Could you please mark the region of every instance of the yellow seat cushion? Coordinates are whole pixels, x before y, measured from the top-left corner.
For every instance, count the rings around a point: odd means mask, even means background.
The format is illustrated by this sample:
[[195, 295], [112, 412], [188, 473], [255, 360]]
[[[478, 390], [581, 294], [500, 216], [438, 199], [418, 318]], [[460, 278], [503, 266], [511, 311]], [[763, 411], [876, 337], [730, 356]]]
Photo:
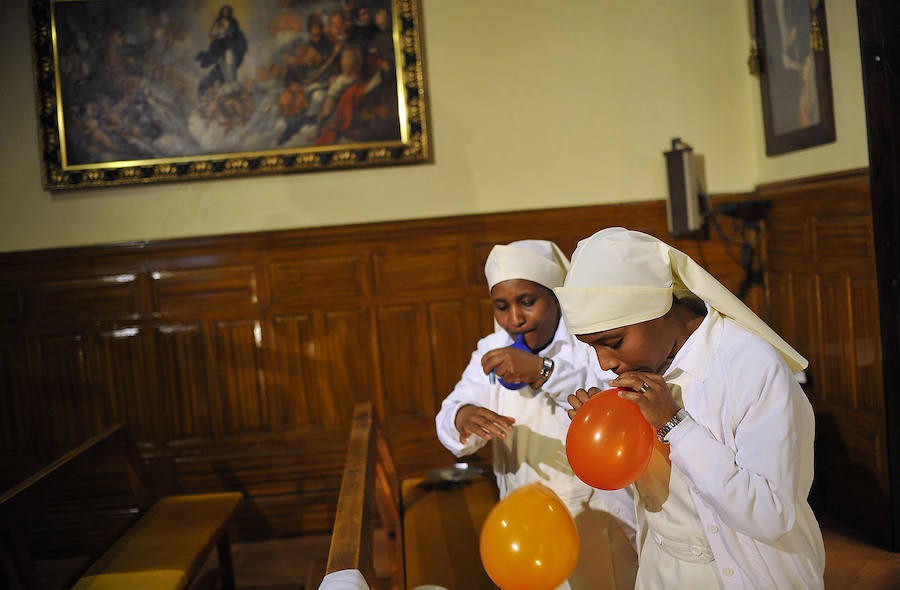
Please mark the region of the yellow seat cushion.
[[174, 588], [184, 588], [189, 581], [185, 571], [160, 569], [160, 570], [119, 573], [106, 573], [95, 575], [88, 575], [80, 579], [74, 588], [95, 590], [106, 589], [135, 590], [156, 590]]
[[93, 564], [75, 586], [74, 590], [98, 590], [126, 588], [130, 590], [155, 589], [180, 589], [186, 587], [190, 579], [203, 564], [207, 555], [224, 532], [231, 517], [244, 500], [242, 494], [235, 492], [170, 496], [161, 498], [105, 553]]

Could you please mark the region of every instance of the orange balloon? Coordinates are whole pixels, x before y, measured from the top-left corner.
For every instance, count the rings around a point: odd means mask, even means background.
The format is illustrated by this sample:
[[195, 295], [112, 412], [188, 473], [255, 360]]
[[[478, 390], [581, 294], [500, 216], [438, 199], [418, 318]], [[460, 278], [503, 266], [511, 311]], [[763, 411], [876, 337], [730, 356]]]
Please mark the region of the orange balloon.
[[566, 440], [566, 454], [573, 472], [585, 483], [595, 488], [607, 490], [621, 489], [633, 483], [643, 472], [650, 461], [655, 435], [652, 427], [643, 416], [636, 404], [618, 396], [619, 387], [603, 391], [590, 399], [578, 410], [569, 428]]
[[564, 582], [574, 569], [578, 557], [579, 545], [578, 531], [570, 513], [559, 497], [548, 487], [539, 483], [533, 483], [514, 490], [493, 507], [483, 524], [480, 537], [480, 554], [485, 570], [496, 585], [505, 590], [552, 590]]

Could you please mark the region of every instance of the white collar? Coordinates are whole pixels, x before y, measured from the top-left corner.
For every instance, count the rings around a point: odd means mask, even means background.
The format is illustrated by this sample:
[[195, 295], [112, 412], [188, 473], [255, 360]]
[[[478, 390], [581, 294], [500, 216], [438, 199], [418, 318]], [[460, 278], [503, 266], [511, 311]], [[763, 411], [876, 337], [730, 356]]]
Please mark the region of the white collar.
[[707, 360], [719, 341], [724, 326], [723, 318], [719, 312], [707, 305], [707, 313], [700, 325], [688, 338], [676, 354], [672, 362], [663, 375], [666, 380], [675, 376], [676, 371], [682, 371], [703, 382], [706, 376]]

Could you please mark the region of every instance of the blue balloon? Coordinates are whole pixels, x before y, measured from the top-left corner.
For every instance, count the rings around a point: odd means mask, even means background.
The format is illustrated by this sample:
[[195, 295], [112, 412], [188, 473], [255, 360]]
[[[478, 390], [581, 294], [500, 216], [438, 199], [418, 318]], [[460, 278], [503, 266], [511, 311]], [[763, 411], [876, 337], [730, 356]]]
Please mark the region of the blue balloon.
[[[519, 349], [531, 353], [530, 349], [526, 343], [524, 338], [524, 334], [519, 334], [514, 343], [509, 347]], [[522, 388], [529, 384], [523, 382], [515, 382], [509, 383], [498, 377], [500, 384], [506, 388], [512, 390], [517, 390]]]

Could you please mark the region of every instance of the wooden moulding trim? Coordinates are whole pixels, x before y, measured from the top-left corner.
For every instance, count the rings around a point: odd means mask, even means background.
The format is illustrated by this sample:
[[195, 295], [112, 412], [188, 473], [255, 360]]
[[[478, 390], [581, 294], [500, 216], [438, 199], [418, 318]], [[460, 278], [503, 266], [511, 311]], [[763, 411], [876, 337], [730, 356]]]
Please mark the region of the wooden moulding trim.
[[869, 167], [858, 168], [816, 175], [796, 178], [757, 185], [755, 191], [761, 193], [790, 189], [816, 183], [834, 181], [845, 179], [850, 179], [869, 175]]

